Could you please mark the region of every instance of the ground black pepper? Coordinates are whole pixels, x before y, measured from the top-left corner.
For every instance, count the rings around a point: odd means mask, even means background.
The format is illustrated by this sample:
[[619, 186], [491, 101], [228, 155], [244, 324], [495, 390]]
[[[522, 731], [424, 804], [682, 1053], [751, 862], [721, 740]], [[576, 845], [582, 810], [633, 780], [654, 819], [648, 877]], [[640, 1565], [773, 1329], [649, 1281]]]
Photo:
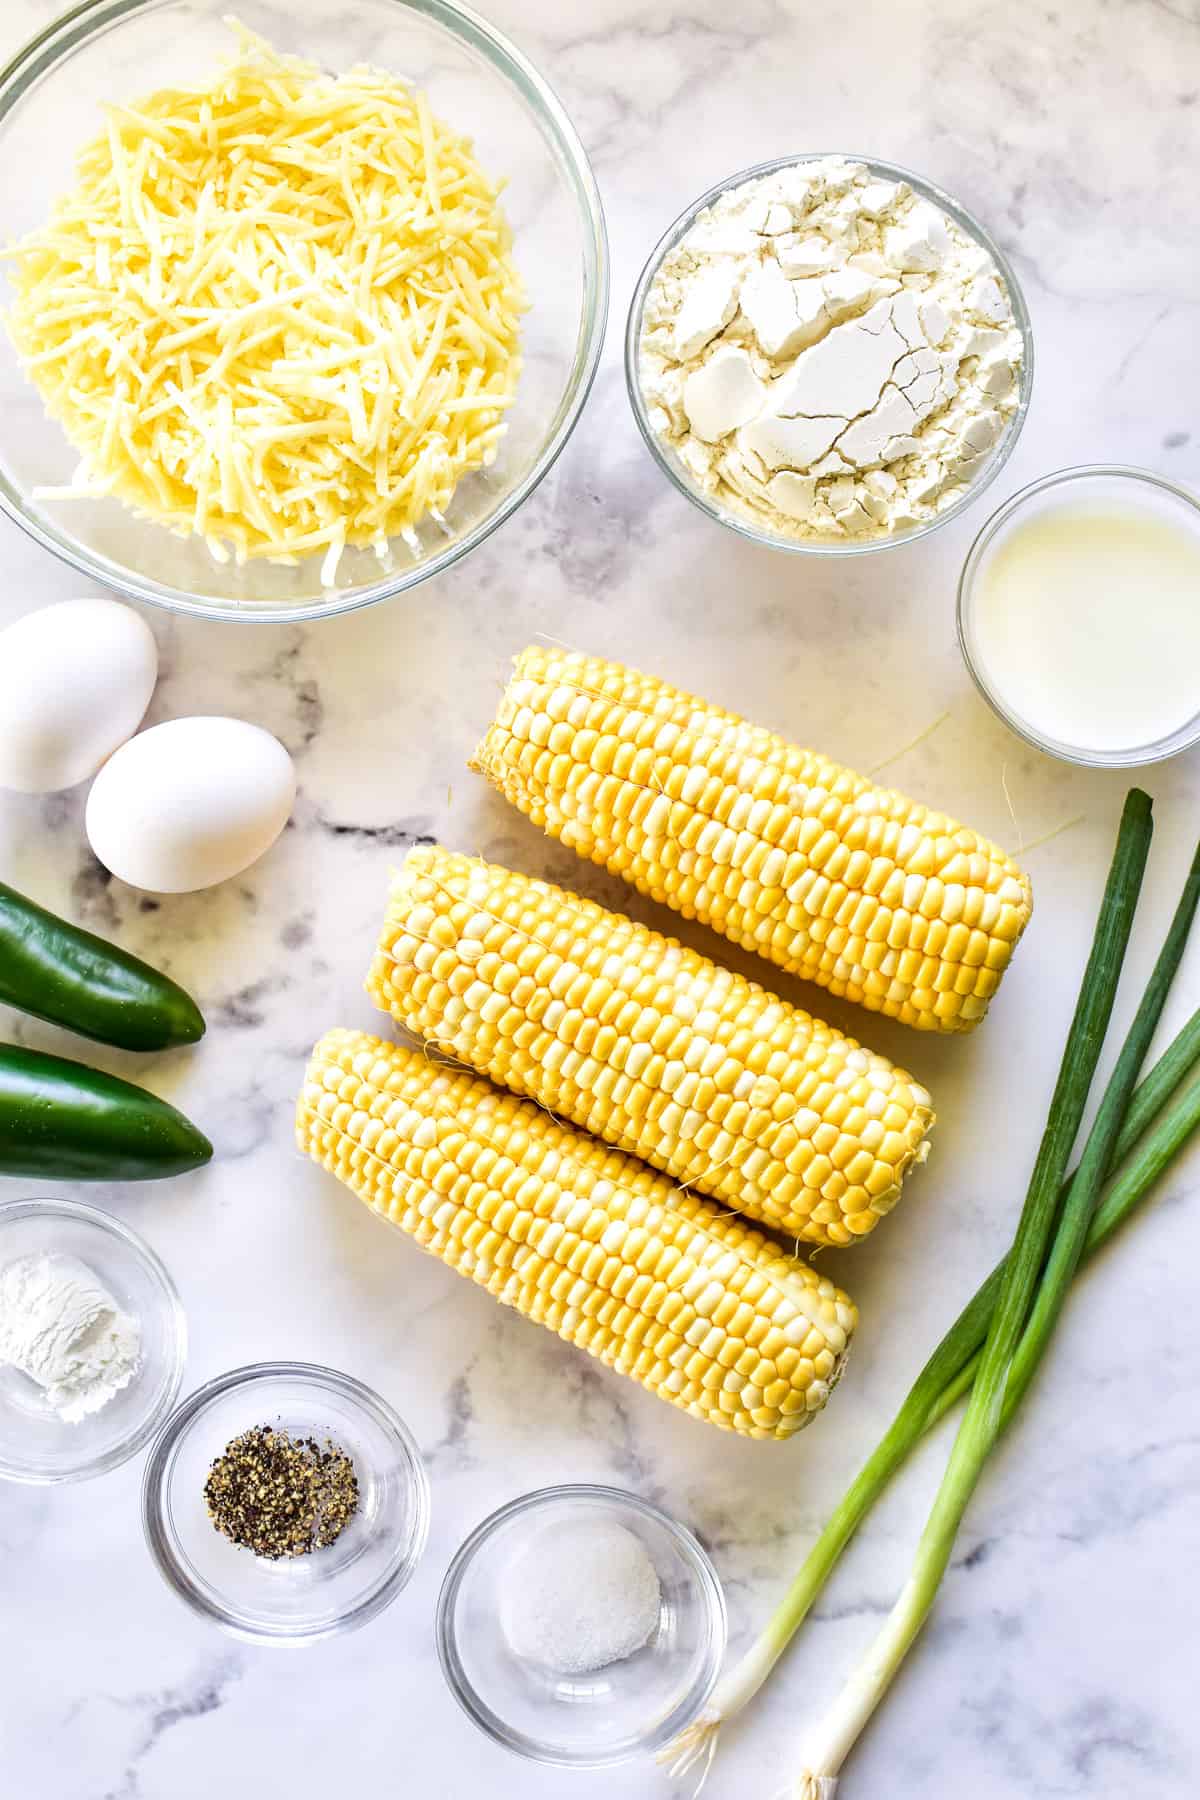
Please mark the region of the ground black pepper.
[[322, 1447], [313, 1437], [301, 1438], [262, 1424], [233, 1439], [212, 1465], [204, 1487], [204, 1498], [214, 1527], [236, 1544], [270, 1560], [303, 1555], [333, 1544], [357, 1511], [359, 1492], [353, 1461], [343, 1449], [328, 1439]]

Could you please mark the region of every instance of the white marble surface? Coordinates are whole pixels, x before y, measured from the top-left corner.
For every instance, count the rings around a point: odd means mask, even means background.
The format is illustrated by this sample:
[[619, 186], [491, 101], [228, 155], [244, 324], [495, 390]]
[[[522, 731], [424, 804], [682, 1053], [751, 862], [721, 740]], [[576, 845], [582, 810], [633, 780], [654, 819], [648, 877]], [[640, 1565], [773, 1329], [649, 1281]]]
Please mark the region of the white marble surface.
[[[1194, 177], [1200, 108], [1198, 0], [873, 0], [823, 11], [800, 0], [687, 0], [652, 14], [637, 0], [498, 0], [492, 11], [553, 78], [594, 154], [614, 246], [614, 317], [601, 380], [567, 454], [527, 509], [452, 576], [400, 603], [309, 631], [155, 623], [165, 663], [153, 715], [232, 710], [278, 731], [297, 756], [302, 784], [294, 828], [254, 873], [217, 893], [149, 907], [88, 860], [78, 794], [42, 802], [0, 796], [0, 869], [15, 883], [170, 967], [203, 996], [212, 1026], [203, 1048], [146, 1072], [211, 1130], [218, 1157], [198, 1178], [95, 1195], [150, 1236], [177, 1275], [191, 1317], [190, 1385], [242, 1361], [284, 1354], [333, 1362], [378, 1385], [410, 1420], [427, 1452], [435, 1497], [430, 1549], [412, 1588], [366, 1631], [297, 1657], [235, 1646], [190, 1616], [161, 1584], [141, 1545], [137, 1466], [75, 1489], [0, 1491], [0, 1793], [50, 1800], [208, 1800], [209, 1795], [385, 1793], [647, 1800], [670, 1786], [649, 1767], [574, 1777], [517, 1763], [473, 1732], [442, 1685], [431, 1637], [436, 1589], [453, 1547], [493, 1505], [548, 1480], [596, 1477], [637, 1488], [697, 1527], [720, 1565], [738, 1638], [753, 1630], [935, 1338], [1008, 1238], [1039, 1130], [1125, 783], [1052, 765], [1010, 738], [973, 695], [953, 642], [953, 581], [979, 512], [921, 545], [839, 566], [773, 558], [708, 525], [655, 474], [630, 422], [616, 351], [623, 307], [644, 251], [690, 196], [736, 167], [793, 148], [860, 148], [924, 169], [981, 214], [1013, 255], [1032, 308], [1040, 361], [1031, 417], [994, 499], [1055, 465], [1111, 457], [1198, 481]], [[391, 857], [419, 833], [582, 883], [620, 905], [629, 898], [548, 845], [463, 770], [511, 653], [537, 631], [651, 667], [861, 766], [889, 757], [944, 710], [950, 718], [891, 776], [1013, 845], [1083, 817], [1031, 854], [1037, 916], [986, 1030], [969, 1041], [929, 1042], [874, 1020], [848, 1021], [924, 1075], [942, 1114], [934, 1158], [898, 1213], [865, 1247], [831, 1262], [863, 1307], [858, 1353], [827, 1417], [789, 1448], [726, 1441], [569, 1352], [380, 1229], [351, 1199], [292, 1154], [288, 1116], [307, 1046], [327, 1024], [373, 1020], [360, 987]], [[1193, 1566], [1200, 1551], [1195, 1266], [1200, 1247], [1200, 1160], [1193, 1156], [1078, 1291], [1045, 1378], [973, 1505], [932, 1626], [846, 1774], [849, 1798], [1185, 1800], [1200, 1790]], [[785, 1774], [794, 1731], [863, 1645], [899, 1582], [946, 1444], [942, 1438], [881, 1507], [830, 1588], [809, 1634], [713, 1769], [711, 1800], [765, 1800]], [[1148, 775], [1160, 820], [1144, 917], [1120, 1005], [1124, 1018], [1174, 899], [1200, 815], [1200, 763], [1192, 756]], [[75, 579], [6, 524], [0, 618], [79, 591]], [[54, 0], [5, 0], [0, 54], [51, 16]], [[1200, 1001], [1200, 946], [1170, 1003], [1171, 1029]], [[4, 1029], [47, 1044], [54, 1034], [5, 1018]]]

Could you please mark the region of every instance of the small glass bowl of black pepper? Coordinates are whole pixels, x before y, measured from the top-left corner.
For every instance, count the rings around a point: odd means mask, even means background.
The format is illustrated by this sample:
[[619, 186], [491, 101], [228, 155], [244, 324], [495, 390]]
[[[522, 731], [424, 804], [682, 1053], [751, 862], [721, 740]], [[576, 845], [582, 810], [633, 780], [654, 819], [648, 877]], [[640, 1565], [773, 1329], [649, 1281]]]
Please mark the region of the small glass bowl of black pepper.
[[301, 1646], [359, 1626], [378, 1614], [405, 1586], [422, 1556], [428, 1529], [429, 1483], [417, 1444], [403, 1421], [380, 1396], [350, 1376], [316, 1365], [279, 1362], [241, 1368], [209, 1382], [179, 1405], [153, 1446], [143, 1482], [143, 1519], [149, 1548], [169, 1586], [194, 1609], [237, 1638], [282, 1647]]

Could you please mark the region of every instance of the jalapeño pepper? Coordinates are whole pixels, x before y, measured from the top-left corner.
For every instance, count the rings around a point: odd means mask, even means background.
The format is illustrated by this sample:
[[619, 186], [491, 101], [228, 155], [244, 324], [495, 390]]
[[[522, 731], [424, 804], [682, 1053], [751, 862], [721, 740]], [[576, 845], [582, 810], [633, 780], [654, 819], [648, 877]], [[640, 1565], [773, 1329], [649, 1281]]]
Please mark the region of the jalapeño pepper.
[[170, 1104], [131, 1083], [73, 1062], [16, 1046], [0, 1045], [0, 1174], [59, 1179], [130, 1181], [172, 1176], [198, 1167], [212, 1159], [212, 1147], [207, 1138]]
[[130, 954], [65, 921], [0, 882], [0, 1000], [24, 1012], [107, 1044], [131, 1051], [154, 1051], [197, 1041], [206, 1030], [203, 1018], [191, 997], [172, 980]]

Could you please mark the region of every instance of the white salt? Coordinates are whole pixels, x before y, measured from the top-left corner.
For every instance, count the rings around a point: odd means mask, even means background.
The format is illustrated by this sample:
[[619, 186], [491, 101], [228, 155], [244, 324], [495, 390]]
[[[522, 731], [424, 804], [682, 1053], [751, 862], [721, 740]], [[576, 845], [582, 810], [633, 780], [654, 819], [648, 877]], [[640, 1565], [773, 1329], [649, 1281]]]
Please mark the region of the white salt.
[[520, 1658], [571, 1676], [595, 1671], [632, 1656], [649, 1642], [660, 1622], [661, 1590], [655, 1566], [636, 1535], [611, 1520], [563, 1520], [541, 1528], [505, 1569], [501, 1609], [502, 1626], [511, 1650]]

